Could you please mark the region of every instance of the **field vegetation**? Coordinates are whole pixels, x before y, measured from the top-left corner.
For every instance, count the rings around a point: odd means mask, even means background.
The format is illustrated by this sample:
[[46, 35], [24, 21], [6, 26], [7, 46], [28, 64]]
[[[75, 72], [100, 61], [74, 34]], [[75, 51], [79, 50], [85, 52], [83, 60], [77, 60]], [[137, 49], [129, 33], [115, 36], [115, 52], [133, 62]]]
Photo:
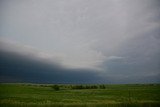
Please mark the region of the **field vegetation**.
[[129, 85], [131, 84], [121, 85], [90, 85], [74, 85], [54, 84], [56, 85], [48, 84], [5, 84], [1, 83], [0, 86], [0, 107], [76, 107], [128, 107], [160, 107], [160, 84], [135, 84]]

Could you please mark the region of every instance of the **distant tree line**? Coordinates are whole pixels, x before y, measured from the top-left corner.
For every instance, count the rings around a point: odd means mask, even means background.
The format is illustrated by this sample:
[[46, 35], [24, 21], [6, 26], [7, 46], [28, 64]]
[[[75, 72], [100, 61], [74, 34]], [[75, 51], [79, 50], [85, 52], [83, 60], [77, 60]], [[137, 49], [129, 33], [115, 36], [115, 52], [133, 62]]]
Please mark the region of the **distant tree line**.
[[98, 89], [98, 86], [94, 85], [89, 85], [91, 86], [87, 85], [86, 86], [84, 85], [74, 85], [70, 87], [72, 88], [70, 89]]
[[106, 89], [106, 86], [104, 85], [53, 85], [51, 86], [55, 91], [59, 91], [61, 89], [59, 88], [64, 89]]

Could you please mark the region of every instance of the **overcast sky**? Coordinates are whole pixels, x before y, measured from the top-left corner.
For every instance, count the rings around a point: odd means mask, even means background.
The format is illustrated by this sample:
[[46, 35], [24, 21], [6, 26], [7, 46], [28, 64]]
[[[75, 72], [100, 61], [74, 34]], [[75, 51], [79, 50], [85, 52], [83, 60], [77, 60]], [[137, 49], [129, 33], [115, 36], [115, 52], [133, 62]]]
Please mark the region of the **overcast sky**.
[[37, 0], [0, 0], [0, 49], [12, 53], [12, 52], [23, 55], [26, 57], [32, 58], [52, 64], [57, 64], [65, 69], [87, 69], [95, 71], [103, 78], [112, 78], [112, 80], [132, 81], [139, 82], [143, 81], [160, 82], [160, 72], [160, 0]]

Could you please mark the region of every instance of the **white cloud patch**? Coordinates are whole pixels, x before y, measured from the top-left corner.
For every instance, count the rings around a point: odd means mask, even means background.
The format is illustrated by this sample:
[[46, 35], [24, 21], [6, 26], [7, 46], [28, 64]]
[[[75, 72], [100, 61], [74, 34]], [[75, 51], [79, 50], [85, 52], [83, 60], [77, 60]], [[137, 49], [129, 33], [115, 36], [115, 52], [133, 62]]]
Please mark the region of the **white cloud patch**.
[[123, 59], [125, 57], [115, 56], [110, 56], [106, 59], [109, 60], [116, 60]]

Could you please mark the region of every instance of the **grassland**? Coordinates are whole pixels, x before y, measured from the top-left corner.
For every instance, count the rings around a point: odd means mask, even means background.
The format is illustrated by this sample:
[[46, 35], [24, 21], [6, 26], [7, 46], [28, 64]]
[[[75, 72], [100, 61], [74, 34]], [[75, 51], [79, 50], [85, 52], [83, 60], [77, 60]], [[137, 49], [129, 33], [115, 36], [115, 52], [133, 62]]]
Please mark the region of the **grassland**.
[[74, 106], [81, 107], [160, 107], [160, 84], [146, 84], [141, 85], [137, 84], [131, 85], [105, 85], [105, 88], [101, 87], [101, 89], [99, 85], [94, 85], [94, 88], [88, 89], [86, 89], [86, 87], [90, 87], [93, 85], [82, 85], [83, 88], [79, 89], [74, 87], [76, 86], [74, 85], [57, 85], [59, 86], [59, 90], [55, 90], [52, 85], [48, 84], [2, 84], [1, 82], [0, 87], [0, 107], [53, 107], [76, 107]]

